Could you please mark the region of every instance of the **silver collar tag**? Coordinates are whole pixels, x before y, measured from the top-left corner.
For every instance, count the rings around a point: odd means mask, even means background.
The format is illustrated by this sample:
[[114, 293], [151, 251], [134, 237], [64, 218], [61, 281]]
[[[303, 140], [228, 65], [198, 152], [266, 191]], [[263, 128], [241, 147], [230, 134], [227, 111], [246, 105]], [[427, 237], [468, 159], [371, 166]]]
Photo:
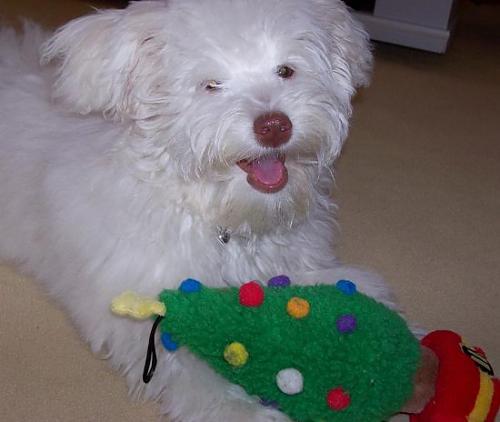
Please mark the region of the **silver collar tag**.
[[218, 226], [217, 229], [217, 237], [219, 242], [223, 245], [227, 244], [229, 242], [231, 237], [231, 233], [229, 229], [224, 227]]

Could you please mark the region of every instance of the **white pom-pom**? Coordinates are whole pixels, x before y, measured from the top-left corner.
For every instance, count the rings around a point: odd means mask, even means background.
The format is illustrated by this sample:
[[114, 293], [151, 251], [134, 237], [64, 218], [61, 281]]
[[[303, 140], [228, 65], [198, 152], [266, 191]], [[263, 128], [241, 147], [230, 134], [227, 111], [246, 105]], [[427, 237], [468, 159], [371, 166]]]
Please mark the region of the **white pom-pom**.
[[276, 377], [277, 386], [282, 392], [289, 395], [293, 395], [302, 392], [303, 388], [303, 377], [301, 373], [297, 369], [293, 368], [287, 368], [279, 371]]

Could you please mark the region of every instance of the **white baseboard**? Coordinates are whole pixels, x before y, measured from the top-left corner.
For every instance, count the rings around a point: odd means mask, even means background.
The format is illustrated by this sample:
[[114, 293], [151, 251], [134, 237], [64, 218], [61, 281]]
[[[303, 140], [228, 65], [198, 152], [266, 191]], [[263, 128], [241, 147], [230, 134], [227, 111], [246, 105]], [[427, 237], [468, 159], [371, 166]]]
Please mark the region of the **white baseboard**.
[[378, 17], [365, 13], [355, 12], [356, 18], [362, 22], [370, 36], [374, 40], [391, 43], [438, 53], [444, 53], [447, 48], [450, 36], [450, 30], [432, 28]]

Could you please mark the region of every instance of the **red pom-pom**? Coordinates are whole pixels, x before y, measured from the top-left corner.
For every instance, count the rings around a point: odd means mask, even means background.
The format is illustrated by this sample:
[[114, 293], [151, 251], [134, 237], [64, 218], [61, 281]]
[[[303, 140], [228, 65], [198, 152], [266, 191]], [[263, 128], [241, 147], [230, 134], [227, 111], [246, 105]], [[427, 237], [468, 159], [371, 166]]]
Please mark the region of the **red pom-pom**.
[[337, 410], [338, 411], [342, 410], [346, 408], [350, 405], [350, 398], [349, 394], [340, 387], [332, 389], [328, 392], [327, 399], [327, 403], [329, 407], [333, 410]]
[[249, 307], [258, 307], [263, 303], [264, 299], [264, 291], [262, 287], [256, 281], [252, 281], [242, 285], [239, 290], [239, 301], [241, 305]]

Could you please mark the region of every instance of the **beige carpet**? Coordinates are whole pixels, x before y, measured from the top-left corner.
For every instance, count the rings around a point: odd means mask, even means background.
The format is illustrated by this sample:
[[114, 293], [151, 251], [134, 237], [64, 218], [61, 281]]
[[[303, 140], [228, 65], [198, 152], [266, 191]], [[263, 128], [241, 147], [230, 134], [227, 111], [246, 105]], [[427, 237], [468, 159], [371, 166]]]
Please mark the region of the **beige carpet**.
[[[500, 139], [498, 128], [500, 116], [500, 7], [493, 5], [478, 7], [466, 3], [462, 10], [456, 36], [447, 55], [442, 56], [385, 45], [376, 45], [377, 64], [372, 87], [358, 95], [351, 137], [338, 166], [338, 198], [342, 231], [338, 246], [341, 257], [350, 263], [371, 267], [385, 276], [393, 286], [410, 318], [429, 328], [448, 328], [460, 331], [470, 342], [483, 345], [495, 366], [500, 371]], [[129, 402], [123, 380], [112, 372], [105, 363], [92, 355], [66, 320], [62, 312], [40, 292], [32, 281], [19, 276], [12, 269], [1, 267], [0, 272], [0, 421], [13, 422], [36, 420], [42, 422], [98, 421], [117, 422], [156, 420], [157, 406], [150, 403], [138, 404]], [[10, 19], [18, 13], [51, 25], [59, 24], [88, 10], [88, 6], [76, 0], [0, 0], [0, 15]]]

